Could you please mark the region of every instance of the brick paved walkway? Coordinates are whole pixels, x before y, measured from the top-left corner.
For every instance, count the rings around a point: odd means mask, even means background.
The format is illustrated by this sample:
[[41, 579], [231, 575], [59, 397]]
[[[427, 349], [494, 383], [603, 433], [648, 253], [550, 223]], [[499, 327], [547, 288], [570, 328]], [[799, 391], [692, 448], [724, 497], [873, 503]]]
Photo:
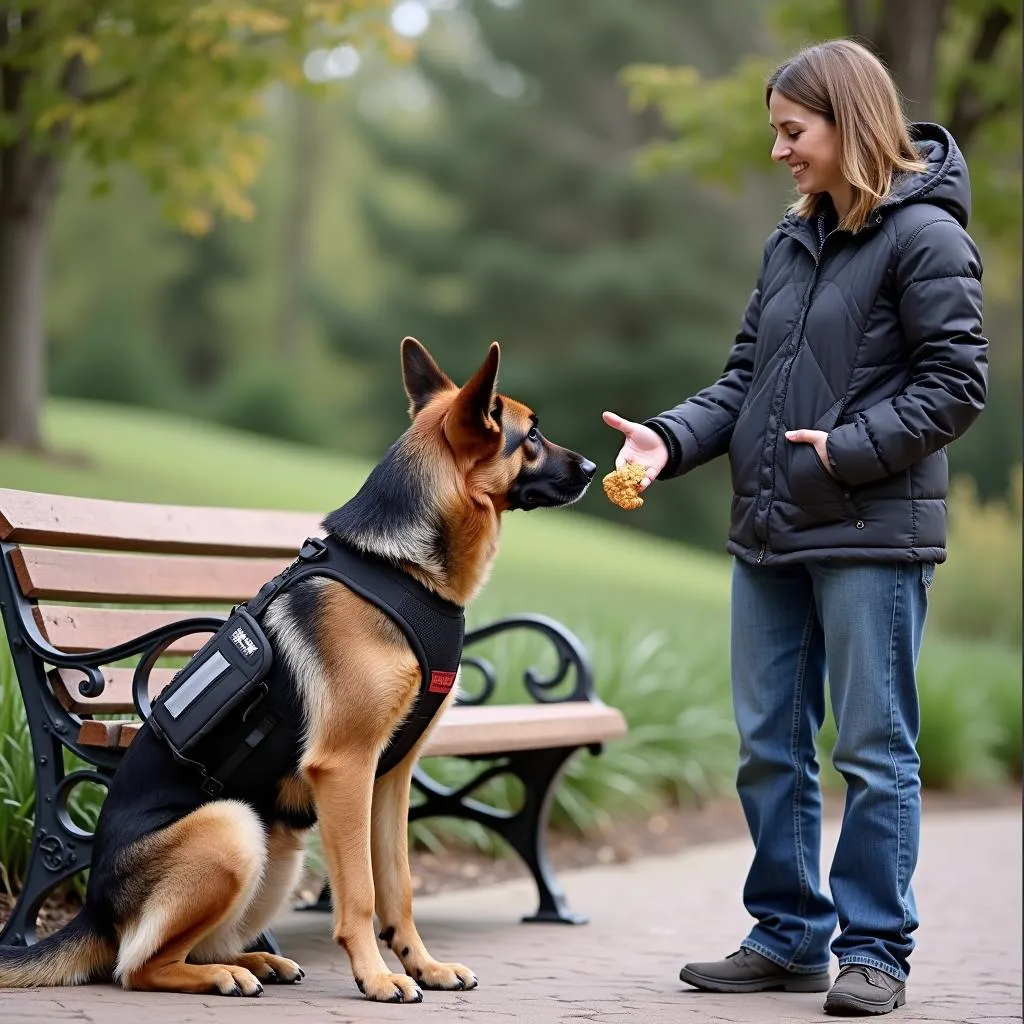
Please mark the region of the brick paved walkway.
[[[562, 878], [574, 909], [591, 915], [591, 924], [579, 928], [518, 924], [519, 915], [533, 909], [531, 886], [518, 882], [420, 899], [416, 917], [425, 940], [437, 958], [460, 960], [475, 969], [482, 983], [474, 993], [426, 993], [423, 1004], [404, 1006], [366, 1004], [358, 995], [346, 962], [331, 942], [328, 916], [290, 913], [275, 930], [286, 953], [303, 963], [308, 976], [299, 987], [272, 987], [258, 1000], [122, 992], [109, 986], [0, 993], [0, 1023], [11, 1024], [81, 1021], [97, 1024], [173, 1024], [192, 1022], [239, 1024], [312, 1024], [322, 1022], [522, 1021], [532, 1024], [710, 1021], [758, 1024], [824, 1021], [821, 995], [779, 994], [724, 996], [690, 992], [675, 979], [683, 959], [712, 957], [732, 951], [749, 924], [738, 897], [750, 853], [747, 841], [693, 848], [676, 856], [575, 872]], [[903, 1024], [938, 1021], [989, 1024], [1021, 1020], [1021, 817], [1019, 809], [925, 815], [921, 861], [915, 883], [922, 922], [906, 1006], [887, 1019]], [[826, 851], [834, 845], [834, 828], [826, 832]]]

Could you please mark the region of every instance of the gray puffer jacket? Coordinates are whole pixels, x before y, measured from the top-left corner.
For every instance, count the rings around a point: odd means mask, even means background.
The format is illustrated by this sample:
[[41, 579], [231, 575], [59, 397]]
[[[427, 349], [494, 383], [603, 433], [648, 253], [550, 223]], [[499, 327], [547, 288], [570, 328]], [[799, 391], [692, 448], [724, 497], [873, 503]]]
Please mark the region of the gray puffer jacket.
[[[952, 137], [937, 124], [916, 124], [911, 131], [927, 170], [903, 176], [861, 232], [826, 231], [827, 218], [785, 217], [767, 242], [762, 269], [722, 376], [714, 384], [682, 404], [647, 422], [669, 446], [670, 460], [660, 478], [676, 476], [729, 451], [734, 491], [728, 551], [750, 563], [776, 564], [819, 559], [939, 562], [945, 560], [945, 499], [949, 483], [945, 447], [972, 423], [984, 406], [987, 386], [987, 341], [982, 332], [982, 264], [977, 249], [965, 230], [971, 209], [968, 169]], [[827, 431], [831, 477], [811, 444], [787, 442], [783, 433], [800, 427]]]

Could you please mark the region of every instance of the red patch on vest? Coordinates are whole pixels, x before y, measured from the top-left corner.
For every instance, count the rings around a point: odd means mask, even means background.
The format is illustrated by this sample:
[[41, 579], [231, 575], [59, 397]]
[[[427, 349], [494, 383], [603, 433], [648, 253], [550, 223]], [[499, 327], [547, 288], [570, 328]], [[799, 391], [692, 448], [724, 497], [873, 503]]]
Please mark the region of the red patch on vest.
[[438, 671], [432, 671], [428, 691], [428, 692], [446, 694], [451, 690], [456, 677], [456, 672]]

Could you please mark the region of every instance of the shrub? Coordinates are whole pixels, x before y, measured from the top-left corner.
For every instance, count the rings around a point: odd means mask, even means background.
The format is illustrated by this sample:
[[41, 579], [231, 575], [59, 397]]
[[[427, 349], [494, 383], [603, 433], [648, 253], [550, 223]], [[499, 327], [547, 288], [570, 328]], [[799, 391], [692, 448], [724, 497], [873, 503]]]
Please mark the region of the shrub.
[[[927, 636], [918, 669], [918, 685], [921, 715], [921, 728], [917, 746], [921, 759], [921, 776], [924, 787], [946, 790], [1000, 782], [1021, 777], [1021, 671], [1018, 652], [1010, 647], [938, 637]], [[841, 779], [828, 762], [835, 740], [835, 724], [830, 712], [818, 740], [825, 783], [831, 787], [841, 786]]]
[[[31, 842], [35, 796], [34, 765], [29, 731], [22, 701], [5, 635], [0, 630], [0, 891], [13, 892], [20, 888], [27, 869]], [[105, 790], [91, 785], [78, 785], [71, 792], [69, 799], [69, 812], [76, 823], [89, 831], [95, 826]], [[75, 876], [69, 883], [72, 890], [80, 896], [84, 894], [85, 878], [82, 874]], [[65, 753], [65, 770], [90, 767]]]
[[68, 397], [117, 402], [161, 409], [182, 409], [186, 404], [176, 370], [168, 361], [163, 351], [139, 329], [128, 312], [107, 302], [85, 325], [80, 336], [68, 343], [54, 347], [50, 359], [51, 390], [55, 394]]
[[209, 406], [208, 416], [215, 421], [234, 428], [296, 442], [323, 445], [331, 430], [311, 404], [294, 375], [273, 362], [256, 360], [232, 371], [216, 393]]
[[948, 561], [937, 569], [931, 597], [930, 626], [944, 634], [995, 640], [1020, 646], [1022, 633], [1021, 576], [1022, 482], [1021, 467], [1016, 468], [1007, 500], [981, 503], [970, 478], [956, 478], [951, 489], [949, 504]]

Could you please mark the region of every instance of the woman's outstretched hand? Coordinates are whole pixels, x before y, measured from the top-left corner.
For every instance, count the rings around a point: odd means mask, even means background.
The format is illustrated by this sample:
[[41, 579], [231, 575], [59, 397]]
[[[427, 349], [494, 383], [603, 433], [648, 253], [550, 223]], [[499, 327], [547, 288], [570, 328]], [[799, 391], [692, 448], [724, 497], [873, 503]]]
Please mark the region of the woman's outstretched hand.
[[639, 483], [639, 490], [644, 490], [658, 475], [668, 461], [669, 453], [661, 437], [651, 428], [624, 418], [610, 411], [605, 411], [602, 417], [605, 423], [624, 434], [625, 440], [616, 458], [615, 465], [616, 469], [621, 469], [628, 463], [635, 463], [644, 466], [646, 470], [646, 477]]

